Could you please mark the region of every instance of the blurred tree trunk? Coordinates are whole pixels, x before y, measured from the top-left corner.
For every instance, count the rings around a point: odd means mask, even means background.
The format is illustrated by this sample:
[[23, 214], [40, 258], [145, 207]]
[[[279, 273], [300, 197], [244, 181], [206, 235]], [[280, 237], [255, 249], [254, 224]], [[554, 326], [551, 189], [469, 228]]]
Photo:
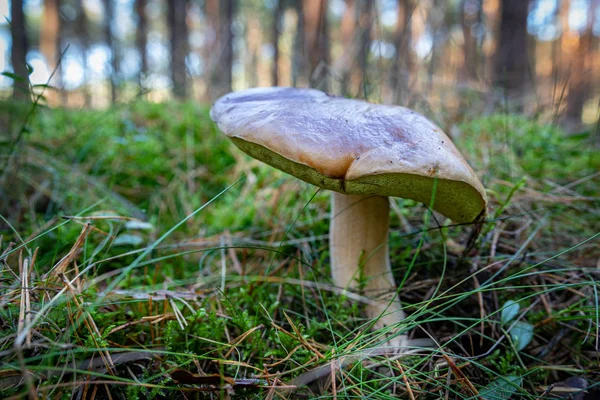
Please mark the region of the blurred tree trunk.
[[233, 80], [232, 69], [234, 56], [233, 51], [233, 43], [234, 39], [233, 28], [233, 24], [236, 11], [237, 0], [223, 0], [219, 1], [207, 1], [207, 11], [216, 14], [218, 24], [215, 24], [215, 30], [216, 39], [215, 46], [215, 51], [212, 56], [216, 58], [215, 64], [213, 64], [210, 94], [211, 99], [215, 99], [223, 95], [232, 91], [232, 86]]
[[83, 88], [84, 104], [87, 108], [90, 104], [91, 99], [89, 85], [89, 79], [87, 58], [89, 47], [89, 42], [88, 23], [83, 5], [83, 0], [76, 0], [76, 11], [77, 15], [75, 23], [75, 32], [81, 46], [83, 73]]
[[250, 61], [247, 67], [247, 75], [246, 79], [248, 83], [249, 87], [258, 87], [258, 51], [257, 46], [252, 46], [249, 50], [249, 55]]
[[12, 0], [11, 5], [11, 34], [12, 38], [11, 55], [11, 60], [14, 74], [21, 79], [14, 80], [13, 85], [13, 99], [24, 101], [30, 100], [29, 87], [29, 75], [26, 61], [26, 57], [28, 50], [28, 44], [25, 18], [23, 10], [23, 0]]
[[358, 70], [360, 74], [358, 82], [360, 82], [360, 88], [359, 93], [361, 93], [360, 97], [366, 99], [368, 98], [368, 78], [367, 74], [368, 64], [368, 59], [370, 51], [371, 41], [371, 37], [374, 19], [374, 0], [359, 0], [360, 4], [359, 11], [357, 18], [356, 25], [359, 30], [359, 44], [357, 58], [359, 67]]
[[428, 82], [427, 89], [430, 94], [433, 87], [433, 78], [435, 74], [443, 47], [445, 39], [445, 32], [443, 32], [445, 17], [444, 19], [445, 11], [445, 3], [443, 3], [439, 0], [433, 0], [433, 4], [428, 11], [427, 21], [432, 39], [432, 43], [429, 66], [428, 67]]
[[309, 69], [308, 74], [309, 86], [328, 91], [328, 72], [327, 70], [329, 59], [328, 20], [327, 16], [328, 0], [303, 0], [304, 30], [304, 54], [307, 55]]
[[112, 70], [110, 74], [109, 80], [111, 92], [111, 102], [115, 103], [117, 95], [116, 83], [118, 68], [118, 60], [116, 48], [113, 43], [112, 26], [114, 12], [112, 0], [103, 0], [105, 16], [104, 21], [104, 33], [107, 45], [110, 50], [110, 62]]
[[355, 58], [355, 27], [356, 19], [355, 0], [345, 0], [346, 8], [342, 17], [340, 25], [341, 40], [344, 49], [341, 59], [338, 61], [339, 65], [341, 85], [341, 92], [342, 96], [347, 96], [352, 95], [351, 72], [353, 69]]
[[552, 42], [551, 50], [552, 64], [552, 75], [554, 82], [552, 90], [552, 100], [551, 104], [556, 110], [553, 115], [553, 123], [556, 124], [560, 116], [560, 112], [563, 92], [559, 78], [561, 75], [563, 59], [563, 40], [565, 39], [568, 26], [568, 17], [570, 4], [570, 0], [564, 0], [555, 8], [554, 19], [557, 20], [558, 28], [562, 33]]
[[413, 11], [415, 7], [412, 0], [398, 0], [398, 16], [393, 40], [395, 51], [390, 78], [390, 82], [394, 97], [395, 104], [407, 104], [409, 87], [409, 82], [414, 66], [411, 50], [411, 20]]
[[63, 106], [68, 105], [68, 91], [65, 89], [64, 84], [65, 78], [64, 69], [62, 66], [63, 57], [67, 50], [68, 46], [65, 45], [65, 37], [67, 37], [66, 30], [66, 26], [67, 24], [64, 17], [60, 12], [60, 8], [64, 1], [65, 0], [57, 0], [58, 8], [58, 19], [59, 17], [58, 35], [56, 39], [56, 46], [58, 59], [57, 61], [58, 65], [56, 86], [60, 89], [60, 101]]
[[[44, 0], [43, 12], [41, 21], [40, 40], [40, 50], [44, 57], [48, 66], [50, 73], [54, 73], [53, 81], [49, 83], [55, 87], [60, 87], [61, 83], [60, 79], [59, 61], [60, 51], [60, 34], [59, 0]], [[50, 104], [54, 104], [56, 100], [56, 91], [52, 90], [46, 90], [45, 95]]]
[[304, 53], [305, 41], [305, 30], [303, 6], [302, 1], [298, 0], [294, 2], [297, 17], [296, 34], [294, 40], [292, 62], [292, 86], [298, 86], [298, 82], [302, 77], [306, 76], [306, 62]]
[[140, 56], [140, 68], [138, 76], [138, 84], [140, 88], [140, 91], [144, 91], [144, 79], [148, 72], [147, 42], [148, 34], [148, 19], [146, 14], [147, 0], [135, 0], [135, 8], [138, 19], [138, 21], [135, 40], [137, 49]]
[[256, 19], [249, 19], [247, 22], [245, 32], [245, 48], [246, 46], [244, 63], [246, 75], [246, 81], [250, 87], [254, 87], [258, 86], [259, 62], [259, 54], [262, 43], [262, 29], [260, 21]]
[[221, 35], [222, 53], [221, 51], [222, 61], [218, 64], [222, 65], [222, 78], [221, 80], [225, 93], [232, 91], [233, 76], [232, 75], [232, 69], [234, 57], [233, 48], [234, 35], [233, 34], [233, 25], [236, 8], [236, 0], [223, 0], [219, 2], [220, 10]]
[[[599, 35], [595, 34], [592, 37], [591, 49], [589, 56], [589, 63], [590, 79], [593, 81], [588, 90], [590, 94], [596, 94], [600, 93], [600, 81], [598, 73], [600, 70], [600, 66], [598, 66], [600, 43], [600, 39]], [[600, 120], [596, 120], [595, 127], [590, 137], [592, 146], [593, 144], [600, 149]], [[593, 20], [592, 24], [594, 27], [599, 25], [600, 19], [600, 15], [596, 13], [593, 16]], [[600, 0], [592, 0], [592, 6], [597, 12], [600, 8]], [[600, 110], [600, 99], [598, 105], [598, 110]]]
[[472, 83], [477, 82], [483, 67], [483, 56], [479, 45], [483, 42], [483, 0], [462, 0], [460, 4], [459, 17], [463, 35], [463, 63], [461, 67], [457, 72], [457, 80], [461, 83], [463, 88], [460, 92], [459, 106], [455, 116], [459, 120], [464, 119], [465, 115], [474, 109], [472, 102], [474, 96], [468, 95], [472, 88]]
[[286, 0], [275, 0], [276, 2], [274, 9], [273, 18], [272, 35], [273, 57], [273, 62], [271, 70], [271, 82], [272, 86], [278, 86], [279, 82], [279, 43], [281, 24], [281, 20], [284, 8], [284, 4], [282, 3]]
[[473, 31], [481, 29], [483, 8], [482, 0], [462, 0], [460, 7], [460, 17], [464, 41], [463, 51], [464, 57], [464, 61], [460, 72], [462, 80], [471, 80], [476, 81], [478, 77], [479, 56], [478, 51], [478, 39]]
[[569, 86], [567, 100], [566, 117], [576, 124], [580, 124], [583, 112], [585, 101], [589, 93], [589, 86], [592, 76], [591, 64], [593, 51], [593, 28], [595, 20], [595, 11], [600, 1], [596, 0], [589, 1], [589, 11], [587, 15], [587, 22], [584, 31], [580, 33], [576, 50], [571, 62], [568, 84]]
[[525, 92], [525, 85], [528, 80], [528, 44], [527, 21], [529, 0], [501, 0], [501, 8], [500, 27], [499, 38], [496, 56], [495, 81], [496, 85], [505, 89], [508, 95], [517, 97], [521, 95]]
[[171, 76], [173, 84], [173, 93], [175, 97], [182, 99], [186, 98], [187, 93], [186, 58], [189, 52], [188, 31], [186, 18], [188, 2], [187, 0], [168, 0], [167, 5], [168, 10], [167, 14], [167, 23], [170, 37], [171, 53]]
[[59, 32], [59, 0], [44, 0], [43, 11], [41, 22], [40, 41], [40, 50], [43, 55], [50, 70], [53, 70], [57, 64], [57, 39]]
[[202, 48], [202, 58], [206, 65], [206, 72], [204, 73], [205, 91], [205, 95], [208, 101], [214, 101], [218, 93], [217, 89], [219, 76], [218, 73], [218, 63], [221, 57], [218, 57], [219, 51], [219, 7], [218, 0], [207, 0], [204, 2], [205, 28], [205, 36], [207, 40], [205, 44]]

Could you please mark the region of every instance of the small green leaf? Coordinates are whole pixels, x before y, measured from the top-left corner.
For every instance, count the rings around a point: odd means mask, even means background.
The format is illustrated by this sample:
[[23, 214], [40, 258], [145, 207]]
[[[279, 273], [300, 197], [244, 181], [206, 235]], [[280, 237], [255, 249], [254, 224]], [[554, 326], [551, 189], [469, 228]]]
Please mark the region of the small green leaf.
[[578, 133], [570, 134], [566, 139], [570, 141], [576, 141], [587, 140], [589, 137], [591, 132], [589, 130], [587, 131], [580, 132]]
[[5, 76], [15, 81], [20, 82], [26, 82], [26, 79], [22, 77], [11, 72], [5, 71], [1, 73], [1, 75]]
[[144, 240], [143, 239], [143, 238], [137, 235], [127, 234], [121, 234], [113, 241], [113, 246], [138, 246], [142, 244]]
[[501, 315], [501, 324], [506, 325], [516, 317], [520, 309], [520, 307], [518, 303], [509, 299], [502, 308]]
[[523, 350], [531, 341], [533, 337], [534, 331], [534, 327], [527, 322], [519, 321], [511, 328], [509, 332], [510, 334], [516, 349], [519, 351]]
[[154, 229], [154, 226], [150, 223], [142, 221], [134, 220], [132, 220], [125, 223], [125, 229], [132, 230], [150, 230]]
[[507, 400], [521, 387], [522, 383], [522, 377], [516, 376], [508, 376], [496, 379], [480, 391], [480, 397], [486, 400]]
[[59, 89], [51, 85], [47, 84], [35, 84], [31, 86], [33, 87], [31, 88], [41, 88], [48, 89], [57, 90]]

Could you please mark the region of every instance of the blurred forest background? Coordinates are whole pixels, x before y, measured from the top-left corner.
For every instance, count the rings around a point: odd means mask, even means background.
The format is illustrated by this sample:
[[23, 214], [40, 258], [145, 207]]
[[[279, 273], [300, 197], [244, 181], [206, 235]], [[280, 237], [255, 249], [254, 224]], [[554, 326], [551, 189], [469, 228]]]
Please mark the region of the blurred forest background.
[[[46, 90], [44, 95], [51, 106], [104, 108], [115, 102], [128, 102], [140, 97], [159, 102], [173, 97], [208, 102], [227, 92], [255, 86], [314, 86], [336, 94], [419, 108], [430, 108], [456, 120], [467, 110], [478, 112], [505, 106], [534, 115], [545, 114], [572, 127], [597, 123], [600, 97], [600, 0], [223, 0], [0, 0], [0, 13], [7, 17], [0, 24], [0, 70], [30, 77], [31, 85], [51, 85], [59, 90]], [[6, 98], [12, 95], [23, 98], [28, 93], [11, 87], [22, 83], [10, 76], [0, 78], [0, 95]]]
[[[210, 387], [206, 398], [224, 398], [235, 388], [239, 398], [376, 398], [477, 398], [556, 398], [564, 393], [585, 400], [599, 398], [600, 285], [600, 0], [0, 0], [0, 111], [0, 398], [190, 398]], [[332, 217], [329, 194], [242, 154], [218, 129], [209, 116], [210, 103], [229, 91], [270, 85], [315, 87], [340, 95], [406, 106], [423, 113], [449, 134], [485, 186], [489, 202], [486, 219], [473, 225], [455, 224], [408, 198], [390, 201], [390, 262], [408, 318], [374, 333], [364, 310], [374, 293], [364, 293], [361, 273], [355, 293], [331, 284], [328, 232]], [[392, 331], [435, 342], [404, 357], [377, 357]]]

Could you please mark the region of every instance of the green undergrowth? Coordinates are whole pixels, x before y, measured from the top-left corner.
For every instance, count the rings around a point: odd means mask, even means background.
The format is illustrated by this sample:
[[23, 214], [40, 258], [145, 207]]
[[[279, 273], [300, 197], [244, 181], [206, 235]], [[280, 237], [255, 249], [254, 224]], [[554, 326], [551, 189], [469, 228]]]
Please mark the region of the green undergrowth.
[[[600, 160], [591, 142], [592, 131], [568, 136], [557, 127], [516, 115], [488, 115], [446, 128], [484, 183], [491, 204], [483, 224], [458, 226], [410, 200], [392, 199], [390, 256], [408, 318], [399, 326], [373, 331], [364, 316], [364, 299], [360, 293], [345, 295], [330, 282], [327, 244], [329, 195], [248, 158], [222, 137], [210, 120], [206, 105], [138, 102], [101, 111], [39, 109], [27, 120], [28, 106], [0, 102], [0, 127], [4, 134], [2, 156], [0, 303], [0, 398], [25, 396], [95, 398], [174, 398], [394, 398], [552, 398], [551, 386], [573, 391], [572, 380], [585, 381], [591, 394], [600, 381], [597, 356], [600, 207]], [[401, 358], [380, 351], [395, 327], [424, 345]]]

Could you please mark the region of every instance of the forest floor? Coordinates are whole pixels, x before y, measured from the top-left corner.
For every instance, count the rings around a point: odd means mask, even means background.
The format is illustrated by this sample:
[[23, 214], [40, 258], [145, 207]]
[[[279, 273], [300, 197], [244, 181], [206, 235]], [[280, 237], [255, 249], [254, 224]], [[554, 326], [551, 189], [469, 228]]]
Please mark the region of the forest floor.
[[466, 118], [454, 126], [443, 126], [487, 187], [490, 204], [483, 226], [456, 225], [411, 200], [392, 199], [391, 260], [397, 282], [406, 281], [398, 292], [409, 317], [397, 328], [425, 345], [402, 354], [381, 354], [390, 328], [374, 333], [364, 315], [364, 296], [344, 294], [330, 282], [328, 257], [329, 195], [245, 156], [222, 136], [210, 120], [207, 106], [137, 102], [103, 111], [51, 110], [0, 102], [0, 131], [14, 134], [4, 142], [1, 160], [0, 325], [0, 398], [46, 397], [101, 398], [430, 398], [534, 399], [566, 397], [588, 399], [600, 397], [600, 301], [600, 156], [591, 142], [594, 130], [568, 135], [550, 124], [506, 113]]

